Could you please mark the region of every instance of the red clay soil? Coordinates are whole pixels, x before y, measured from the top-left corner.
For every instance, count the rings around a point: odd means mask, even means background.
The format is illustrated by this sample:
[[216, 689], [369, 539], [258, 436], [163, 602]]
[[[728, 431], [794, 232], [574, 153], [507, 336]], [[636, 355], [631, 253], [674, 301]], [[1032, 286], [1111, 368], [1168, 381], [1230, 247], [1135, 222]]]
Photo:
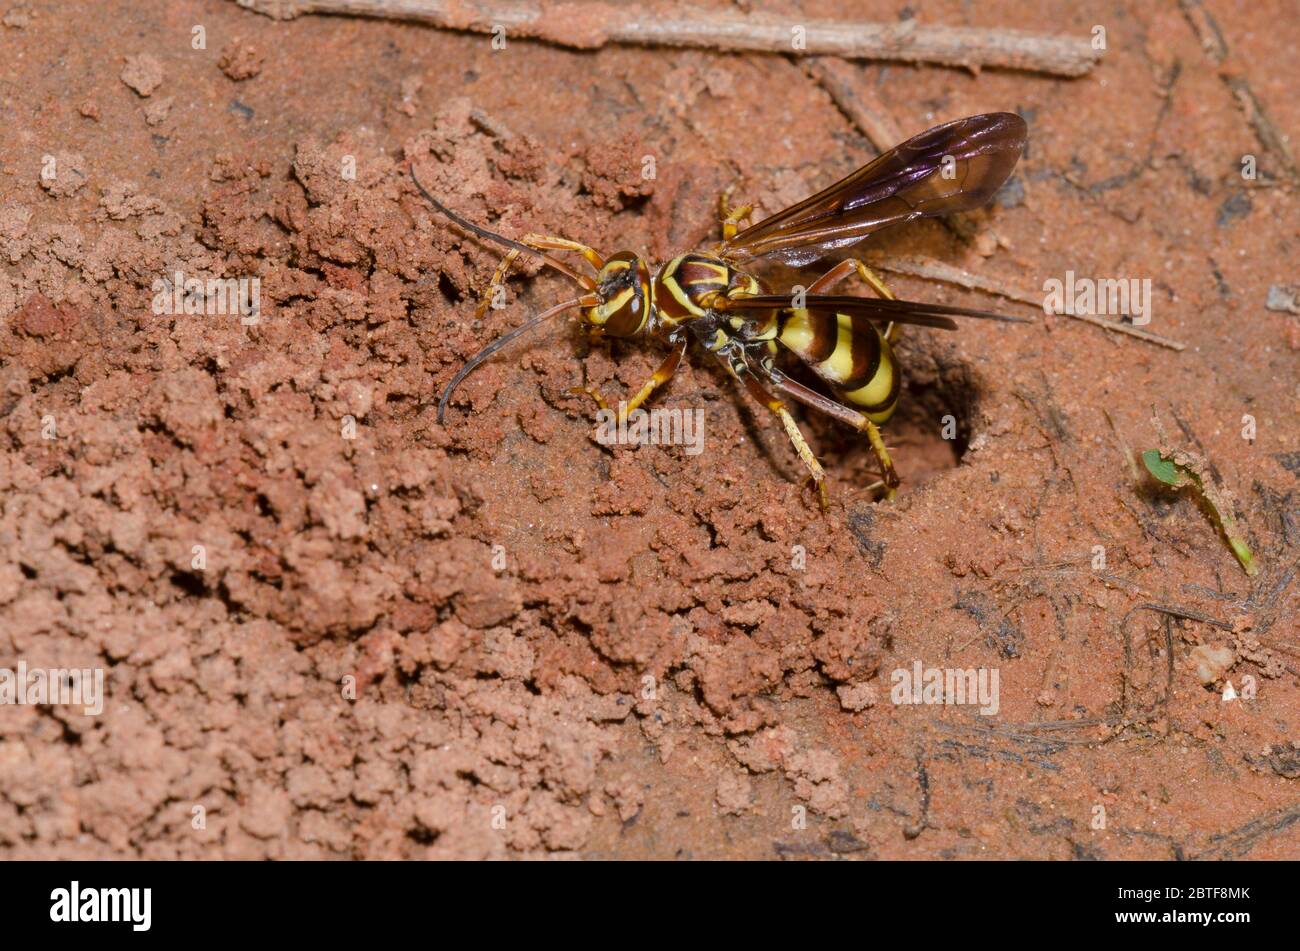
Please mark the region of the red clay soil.
[[[1019, 304], [906, 277], [892, 278], [902, 296], [1017, 312], [1035, 323], [906, 333], [904, 409], [886, 431], [906, 484], [894, 504], [873, 501], [874, 459], [862, 438], [808, 412], [798, 417], [830, 476], [831, 511], [820, 515], [782, 430], [697, 351], [654, 405], [705, 411], [705, 448], [600, 446], [582, 384], [616, 397], [643, 382], [662, 355], [653, 346], [590, 341], [576, 320], [556, 321], [480, 367], [436, 422], [436, 399], [465, 358], [531, 313], [572, 293], [563, 278], [527, 265], [510, 280], [507, 306], [474, 320], [474, 306], [500, 256], [432, 212], [404, 174], [406, 158], [457, 211], [509, 234], [560, 233], [605, 250], [641, 249], [656, 261], [717, 239], [716, 196], [732, 183], [767, 215], [865, 164], [876, 152], [800, 62], [788, 56], [622, 48], [583, 52], [383, 21], [311, 16], [280, 24], [221, 0], [10, 3], [0, 29], [0, 413], [5, 443], [0, 462], [0, 666], [105, 668], [108, 701], [98, 718], [64, 706], [0, 706], [0, 845], [6, 858], [473, 858], [522, 856], [824, 858], [1293, 858], [1300, 855], [1300, 420], [1300, 318], [1284, 309], [1300, 238], [1287, 133], [1300, 128], [1294, 85], [1300, 21], [1275, 3], [911, 3], [921, 21], [1086, 35], [1106, 25], [1105, 60], [1085, 79], [874, 64], [850, 68], [907, 134], [977, 111], [1019, 110], [1031, 142], [1013, 181], [966, 241], [941, 222], [917, 222], [870, 239], [868, 250], [931, 257], [1034, 292], [1065, 274], [1152, 280], [1152, 331], [1187, 344], [1182, 353]], [[1166, 444], [1206, 458], [1262, 568], [1248, 578], [1193, 491], [1163, 489], [1127, 456]], [[260, 278], [259, 320], [154, 312], [154, 282], [175, 273]], [[893, 670], [924, 667], [997, 669], [1001, 709], [892, 703]], [[808, 16], [898, 20], [903, 4], [807, 2], [752, 7]], [[1197, 648], [1227, 649], [1201, 682]]]

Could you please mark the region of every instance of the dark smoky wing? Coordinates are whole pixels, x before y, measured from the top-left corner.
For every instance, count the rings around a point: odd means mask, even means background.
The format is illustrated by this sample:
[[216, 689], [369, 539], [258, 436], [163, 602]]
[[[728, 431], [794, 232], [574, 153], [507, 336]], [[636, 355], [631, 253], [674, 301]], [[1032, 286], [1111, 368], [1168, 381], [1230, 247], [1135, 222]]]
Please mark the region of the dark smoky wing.
[[812, 312], [833, 312], [878, 324], [899, 323], [953, 330], [959, 326], [953, 317], [963, 317], [1019, 323], [1029, 323], [1026, 319], [992, 312], [954, 306], [913, 301], [866, 298], [855, 296], [821, 295], [805, 295], [800, 302], [794, 295], [757, 295], [727, 299], [720, 309], [726, 312], [761, 310], [794, 310], [796, 303], [802, 303], [802, 309]]
[[800, 267], [889, 225], [919, 217], [927, 217], [968, 210], [985, 204], [1009, 177], [1027, 142], [1027, 125], [1013, 113], [989, 113], [951, 121], [911, 138], [829, 188], [744, 230], [723, 245], [722, 256], [736, 264], [756, 258], [769, 258]]

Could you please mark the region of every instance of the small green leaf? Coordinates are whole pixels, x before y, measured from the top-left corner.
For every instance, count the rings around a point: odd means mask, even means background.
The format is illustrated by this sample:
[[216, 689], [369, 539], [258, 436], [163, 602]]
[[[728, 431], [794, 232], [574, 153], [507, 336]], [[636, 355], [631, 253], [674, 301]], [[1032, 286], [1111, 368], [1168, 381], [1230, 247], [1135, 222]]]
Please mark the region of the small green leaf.
[[1175, 487], [1182, 485], [1188, 477], [1188, 473], [1172, 461], [1164, 459], [1158, 450], [1153, 449], [1142, 452], [1142, 460], [1145, 466], [1152, 475], [1160, 481]]
[[1240, 536], [1230, 512], [1221, 507], [1215, 491], [1204, 484], [1195, 472], [1162, 456], [1159, 450], [1153, 449], [1142, 452], [1142, 459], [1146, 469], [1158, 480], [1177, 489], [1190, 485], [1208, 507], [1235, 556], [1249, 576], [1258, 575], [1259, 567], [1245, 541]]
[[1253, 577], [1259, 574], [1259, 566], [1244, 541], [1236, 537], [1230, 537], [1229, 542], [1234, 553], [1249, 577]]

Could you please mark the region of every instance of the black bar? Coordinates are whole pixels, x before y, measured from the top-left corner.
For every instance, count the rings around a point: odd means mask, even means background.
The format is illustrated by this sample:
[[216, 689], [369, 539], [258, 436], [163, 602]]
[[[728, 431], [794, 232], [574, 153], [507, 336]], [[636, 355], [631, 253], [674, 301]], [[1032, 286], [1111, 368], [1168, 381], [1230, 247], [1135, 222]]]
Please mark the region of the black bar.
[[[734, 936], [770, 926], [809, 934], [848, 923], [868, 942], [900, 930], [922, 942], [1002, 939], [1011, 936], [1167, 935], [1182, 940], [1194, 933], [1229, 942], [1281, 928], [1293, 920], [1295, 863], [991, 863], [598, 863], [584, 862], [461, 864], [421, 863], [13, 862], [0, 865], [6, 939], [39, 934], [225, 938], [276, 937], [373, 940], [385, 934], [413, 930], [438, 943], [469, 927], [491, 941], [516, 934], [524, 941], [559, 940], [577, 922], [587, 934], [630, 940], [668, 934], [687, 921], [706, 923]], [[137, 922], [52, 921], [52, 914], [67, 913], [75, 880], [82, 910], [100, 905], [101, 889], [148, 889], [148, 931], [143, 930], [143, 903], [126, 905], [122, 891], [106, 897], [119, 901], [119, 918], [135, 909]], [[605, 917], [617, 931], [598, 930]]]

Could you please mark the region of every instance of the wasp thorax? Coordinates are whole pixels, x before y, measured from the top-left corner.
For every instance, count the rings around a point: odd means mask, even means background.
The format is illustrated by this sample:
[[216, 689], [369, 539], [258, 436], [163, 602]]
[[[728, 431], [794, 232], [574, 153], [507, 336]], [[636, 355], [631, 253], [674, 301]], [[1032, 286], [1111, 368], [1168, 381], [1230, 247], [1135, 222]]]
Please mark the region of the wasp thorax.
[[596, 294], [601, 302], [583, 312], [588, 323], [602, 328], [607, 335], [618, 337], [632, 337], [642, 331], [648, 321], [650, 305], [648, 268], [641, 257], [631, 252], [621, 252], [610, 257], [598, 275]]

